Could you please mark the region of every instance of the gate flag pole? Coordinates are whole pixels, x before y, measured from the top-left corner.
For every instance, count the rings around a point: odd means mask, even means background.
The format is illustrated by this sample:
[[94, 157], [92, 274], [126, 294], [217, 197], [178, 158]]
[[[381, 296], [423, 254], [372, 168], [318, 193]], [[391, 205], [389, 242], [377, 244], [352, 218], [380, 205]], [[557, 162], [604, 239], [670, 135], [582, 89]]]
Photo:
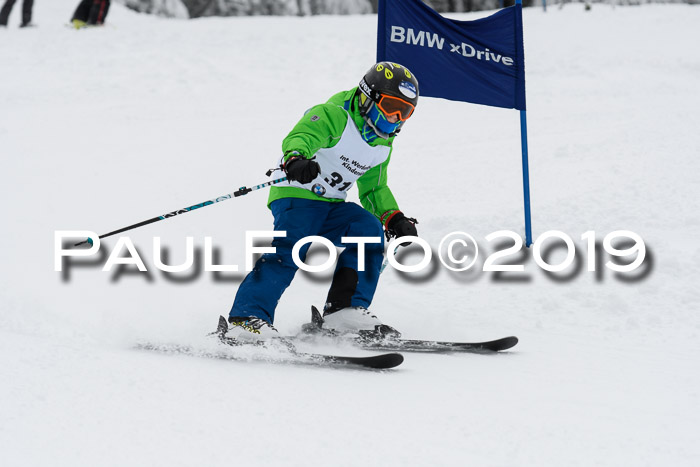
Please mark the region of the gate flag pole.
[[[524, 202], [525, 232], [526, 236], [525, 243], [526, 247], [531, 246], [532, 242], [531, 220], [530, 203], [529, 172], [528, 152], [526, 110], [520, 110], [521, 135], [522, 157], [523, 190], [524, 194]], [[522, 0], [516, 0], [516, 5], [522, 5]]]
[[525, 231], [526, 235], [525, 242], [526, 247], [530, 247], [532, 243], [531, 221], [530, 204], [529, 173], [528, 154], [527, 135], [526, 110], [520, 110], [521, 134], [522, 156], [523, 192], [524, 190], [524, 203]]

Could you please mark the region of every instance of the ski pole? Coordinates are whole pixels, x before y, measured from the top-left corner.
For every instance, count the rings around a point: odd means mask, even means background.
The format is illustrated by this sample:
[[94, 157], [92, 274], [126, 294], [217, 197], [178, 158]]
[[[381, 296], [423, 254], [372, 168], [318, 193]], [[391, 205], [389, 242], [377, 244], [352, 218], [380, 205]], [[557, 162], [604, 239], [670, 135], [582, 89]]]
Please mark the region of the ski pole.
[[[386, 257], [383, 262], [381, 266], [379, 274], [380, 274], [380, 276], [387, 266], [389, 261], [388, 257], [390, 253], [387, 250], [387, 254]], [[394, 257], [398, 251], [398, 250], [401, 245], [397, 245], [399, 246], [396, 246], [393, 252]]]
[[[260, 184], [249, 188], [244, 186], [235, 192], [223, 195], [213, 199], [171, 212], [125, 227], [119, 229], [99, 236], [98, 238], [102, 239], [120, 233], [150, 224], [173, 217], [177, 215], [182, 214], [223, 201], [236, 197], [242, 196], [256, 190], [288, 180], [284, 177]], [[74, 246], [79, 246], [87, 243], [92, 245], [94, 241], [90, 238], [75, 244]]]

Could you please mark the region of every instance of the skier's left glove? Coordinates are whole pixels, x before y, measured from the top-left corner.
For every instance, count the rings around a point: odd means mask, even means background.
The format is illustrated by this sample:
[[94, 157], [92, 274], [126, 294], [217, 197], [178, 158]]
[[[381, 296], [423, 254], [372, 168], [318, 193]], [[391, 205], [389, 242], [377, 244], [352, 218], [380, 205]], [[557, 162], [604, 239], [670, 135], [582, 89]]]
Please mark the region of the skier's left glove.
[[[417, 231], [416, 224], [419, 222], [414, 218], [408, 218], [400, 211], [395, 211], [389, 218], [386, 223], [386, 234], [387, 240], [391, 240], [393, 238], [399, 238], [405, 236], [417, 236]], [[409, 242], [405, 245], [411, 244]]]

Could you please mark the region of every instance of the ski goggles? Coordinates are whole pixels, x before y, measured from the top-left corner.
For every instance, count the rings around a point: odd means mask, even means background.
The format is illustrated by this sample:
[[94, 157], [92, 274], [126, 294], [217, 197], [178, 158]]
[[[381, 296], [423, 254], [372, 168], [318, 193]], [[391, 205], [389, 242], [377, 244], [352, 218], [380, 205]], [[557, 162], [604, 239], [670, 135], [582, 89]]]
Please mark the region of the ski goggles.
[[407, 120], [412, 114], [415, 109], [414, 105], [400, 98], [383, 94], [378, 101], [377, 106], [386, 117], [395, 115], [402, 121]]

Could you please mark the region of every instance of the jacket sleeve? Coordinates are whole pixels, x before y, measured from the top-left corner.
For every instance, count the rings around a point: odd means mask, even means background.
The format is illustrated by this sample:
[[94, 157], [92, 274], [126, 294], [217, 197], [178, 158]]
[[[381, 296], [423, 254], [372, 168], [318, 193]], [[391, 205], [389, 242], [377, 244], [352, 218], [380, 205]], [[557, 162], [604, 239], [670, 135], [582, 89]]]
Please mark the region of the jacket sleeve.
[[391, 154], [386, 161], [379, 165], [374, 167], [369, 170], [357, 180], [360, 201], [365, 209], [369, 211], [384, 224], [391, 214], [399, 210], [398, 205], [392, 193], [387, 184], [388, 177], [387, 172]]
[[282, 142], [282, 148], [286, 161], [294, 155], [300, 155], [306, 158], [311, 158], [319, 149], [333, 147], [340, 140], [348, 120], [346, 112], [335, 104], [325, 103], [309, 109]]

